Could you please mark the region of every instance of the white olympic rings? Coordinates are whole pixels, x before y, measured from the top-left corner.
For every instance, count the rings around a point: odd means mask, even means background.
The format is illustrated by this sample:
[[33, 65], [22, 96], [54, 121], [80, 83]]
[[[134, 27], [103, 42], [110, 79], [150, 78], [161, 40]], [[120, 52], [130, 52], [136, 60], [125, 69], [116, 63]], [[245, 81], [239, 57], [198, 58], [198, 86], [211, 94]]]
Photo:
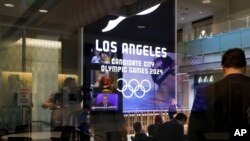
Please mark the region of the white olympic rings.
[[[145, 79], [144, 79], [140, 82], [136, 79], [132, 79], [127, 82], [125, 79], [121, 78], [120, 77], [117, 81], [118, 84], [120, 82], [118, 81], [123, 81], [123, 85], [122, 89], [117, 88], [118, 91], [122, 93], [125, 98], [131, 98], [135, 93], [135, 95], [137, 98], [141, 98], [144, 97], [147, 92], [150, 91], [151, 87], [151, 84], [149, 80]], [[148, 85], [148, 89], [146, 89], [143, 85], [143, 83], [147, 83]], [[142, 95], [138, 95], [138, 90], [142, 91], [143, 92]], [[125, 90], [126, 91], [129, 90], [130, 92], [130, 94], [125, 94]], [[137, 83], [134, 85], [132, 85], [132, 82]]]

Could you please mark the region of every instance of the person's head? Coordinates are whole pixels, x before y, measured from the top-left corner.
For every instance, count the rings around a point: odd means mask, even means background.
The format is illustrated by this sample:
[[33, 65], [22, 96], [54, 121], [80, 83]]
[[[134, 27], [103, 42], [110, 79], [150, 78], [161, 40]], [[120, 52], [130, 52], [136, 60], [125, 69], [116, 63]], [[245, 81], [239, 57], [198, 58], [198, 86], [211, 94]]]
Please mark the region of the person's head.
[[163, 122], [162, 116], [160, 115], [156, 115], [155, 118], [155, 124], [162, 124]]
[[101, 52], [99, 53], [100, 59], [100, 60], [104, 62], [105, 61], [106, 61], [108, 56], [106, 52]]
[[173, 105], [177, 104], [176, 99], [172, 98], [170, 101], [170, 104]]
[[142, 126], [140, 122], [136, 122], [133, 124], [133, 128], [136, 133], [141, 132], [142, 128]]
[[108, 96], [106, 95], [105, 94], [102, 98], [102, 102], [105, 104], [108, 103]]
[[245, 73], [246, 69], [247, 62], [246, 59], [245, 54], [243, 50], [238, 48], [233, 48], [235, 49], [230, 49], [225, 52], [222, 57], [221, 65], [223, 70], [224, 75], [227, 75], [233, 73]]
[[63, 87], [76, 88], [77, 87], [77, 83], [75, 79], [76, 78], [68, 77], [64, 80]]
[[153, 136], [152, 137], [156, 136], [157, 132], [157, 126], [153, 124], [152, 124], [150, 125], [149, 125], [147, 129], [148, 131], [149, 136]]
[[187, 116], [183, 113], [179, 113], [173, 118], [178, 121], [179, 124], [184, 125], [185, 124], [187, 120]]

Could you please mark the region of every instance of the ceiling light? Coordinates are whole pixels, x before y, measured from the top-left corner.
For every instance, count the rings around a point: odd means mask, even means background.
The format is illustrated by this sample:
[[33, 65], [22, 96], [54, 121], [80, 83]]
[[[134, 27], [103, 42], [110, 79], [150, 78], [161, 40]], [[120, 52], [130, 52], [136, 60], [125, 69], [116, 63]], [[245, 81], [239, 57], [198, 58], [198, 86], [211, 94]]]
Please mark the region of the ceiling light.
[[201, 14], [204, 12], [200, 11], [198, 12]]
[[147, 27], [145, 26], [137, 26], [137, 28], [141, 29], [145, 29]]
[[6, 7], [12, 8], [16, 5], [9, 3], [4, 3], [3, 5]]
[[145, 15], [150, 13], [156, 10], [160, 5], [161, 4], [158, 4], [145, 10], [136, 14], [137, 15]]
[[[56, 49], [61, 49], [62, 45], [63, 44], [59, 41], [52, 40], [38, 39], [30, 38], [26, 38], [26, 43], [27, 47], [45, 48]], [[22, 40], [20, 37], [20, 39], [16, 41], [16, 45], [21, 46], [22, 46], [23, 42], [22, 44]]]
[[47, 13], [49, 11], [45, 9], [39, 9], [39, 12], [42, 13]]
[[106, 32], [111, 30], [116, 27], [119, 23], [125, 19], [127, 17], [121, 16], [118, 17], [118, 18], [114, 20], [110, 20], [107, 25], [103, 30], [102, 28], [102, 32]]
[[209, 4], [213, 1], [209, 0], [202, 0], [202, 3], [205, 4]]

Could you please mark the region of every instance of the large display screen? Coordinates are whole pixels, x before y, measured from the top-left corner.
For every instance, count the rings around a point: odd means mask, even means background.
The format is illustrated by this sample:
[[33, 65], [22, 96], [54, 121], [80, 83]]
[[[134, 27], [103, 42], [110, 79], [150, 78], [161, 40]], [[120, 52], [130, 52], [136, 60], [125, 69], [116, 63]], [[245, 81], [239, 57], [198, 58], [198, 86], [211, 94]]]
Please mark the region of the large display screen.
[[108, 93], [101, 93], [97, 94], [96, 98], [92, 100], [92, 111], [118, 111], [118, 94], [110, 93], [106, 94]]
[[[175, 99], [175, 83], [176, 77], [175, 73], [176, 69], [175, 57], [175, 53], [167, 52], [167, 48], [163, 46], [156, 46], [129, 42], [111, 41], [100, 39], [96, 39], [95, 42], [86, 49], [90, 56], [89, 59], [85, 59], [89, 78], [93, 89], [92, 98], [92, 111], [107, 111], [111, 110], [118, 111], [120, 104], [123, 111], [146, 110], [157, 110], [167, 108], [171, 99]], [[116, 101], [115, 107], [106, 108], [104, 107], [99, 107], [98, 104], [104, 95], [111, 99], [115, 93], [117, 97], [117, 100], [111, 100]], [[119, 97], [123, 97], [120, 100]], [[110, 49], [105, 50], [106, 48]]]
[[[118, 111], [125, 111], [123, 112], [146, 110], [158, 110], [167, 109], [172, 99], [176, 99], [176, 70], [175, 37], [175, 26], [174, 1], [170, 1], [162, 2], [158, 9], [148, 15], [127, 17], [121, 22], [112, 31], [104, 32], [99, 28], [109, 23], [109, 19], [114, 20], [120, 17], [108, 16], [91, 25], [86, 27], [84, 38], [84, 77], [87, 83], [90, 83], [93, 89], [92, 96], [92, 110], [103, 109], [96, 106], [96, 105], [103, 95], [109, 95], [116, 94], [118, 97]], [[144, 30], [132, 29], [134, 25], [142, 24], [144, 22], [149, 24]], [[154, 24], [153, 20], [157, 20], [161, 24], [161, 28]]]

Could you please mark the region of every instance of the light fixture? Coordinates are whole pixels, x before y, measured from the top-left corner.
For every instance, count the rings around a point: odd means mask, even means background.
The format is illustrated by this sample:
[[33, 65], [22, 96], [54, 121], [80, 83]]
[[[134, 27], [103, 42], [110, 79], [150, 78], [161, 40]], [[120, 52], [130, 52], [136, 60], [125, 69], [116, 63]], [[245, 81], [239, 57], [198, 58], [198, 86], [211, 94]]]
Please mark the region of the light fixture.
[[202, 0], [202, 3], [205, 4], [209, 4], [213, 1], [209, 0]]
[[137, 26], [137, 28], [141, 29], [145, 29], [147, 27], [145, 26], [144, 26], [140, 25], [142, 26]]
[[45, 9], [39, 9], [38, 11], [41, 13], [47, 13], [49, 11]]
[[198, 12], [201, 14], [204, 12], [200, 11]]
[[199, 84], [203, 82], [203, 80], [201, 76], [198, 78], [198, 82]]
[[206, 75], [203, 80], [203, 82], [206, 82], [204, 83], [208, 82], [208, 77]]
[[137, 15], [145, 15], [150, 13], [156, 10], [160, 5], [161, 4], [158, 4], [145, 10], [136, 14]]
[[211, 75], [209, 81], [210, 82], [214, 82], [214, 77], [215, 76]]
[[119, 23], [125, 19], [127, 17], [121, 16], [118, 17], [118, 18], [114, 20], [110, 20], [107, 25], [103, 30], [102, 28], [102, 32], [106, 32], [111, 30], [116, 27]]
[[[51, 40], [39, 39], [30, 38], [26, 38], [26, 43], [27, 47], [43, 48], [58, 49], [60, 49], [62, 45], [60, 41]], [[20, 39], [16, 41], [16, 45], [18, 46], [22, 46], [22, 38], [20, 38]]]
[[5, 3], [3, 4], [5, 7], [12, 8], [16, 5], [9, 3]]

